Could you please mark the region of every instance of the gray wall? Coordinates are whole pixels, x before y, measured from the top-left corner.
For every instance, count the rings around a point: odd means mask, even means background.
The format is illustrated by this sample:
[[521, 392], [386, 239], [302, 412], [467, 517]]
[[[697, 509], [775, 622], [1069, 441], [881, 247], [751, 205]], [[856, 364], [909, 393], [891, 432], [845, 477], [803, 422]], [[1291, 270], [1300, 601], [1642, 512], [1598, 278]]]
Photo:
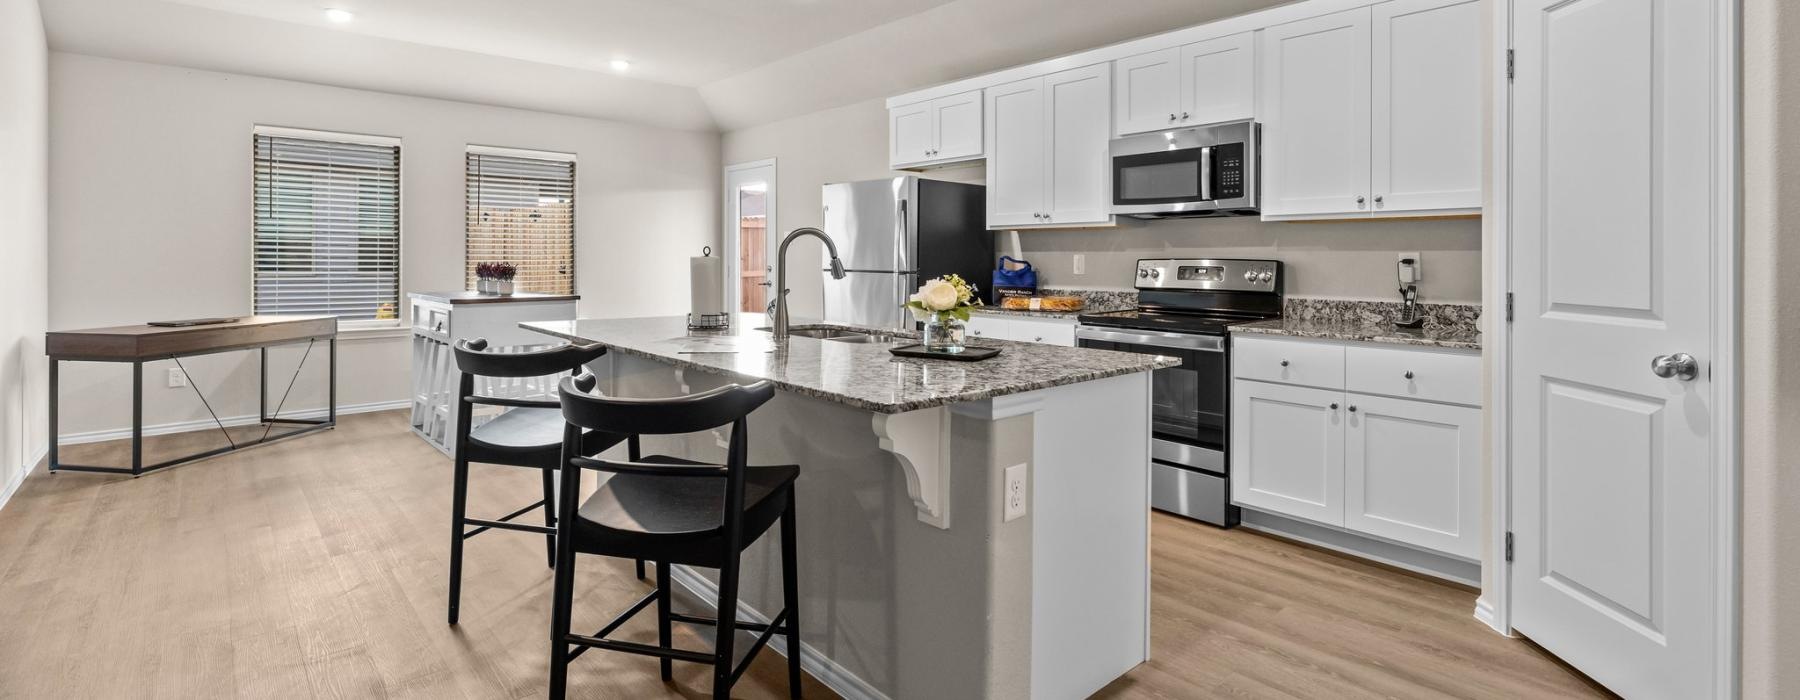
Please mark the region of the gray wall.
[[[687, 258], [718, 238], [718, 135], [68, 54], [51, 57], [51, 167], [50, 328], [69, 329], [174, 318], [244, 314], [250, 304], [251, 132], [259, 124], [392, 136], [402, 138], [402, 290], [462, 289], [464, 146], [476, 144], [577, 153], [577, 282], [583, 316], [671, 314], [687, 310]], [[404, 334], [341, 341], [340, 405], [404, 401], [409, 391], [410, 342]], [[64, 434], [122, 428], [129, 421], [126, 368], [88, 366], [64, 372]], [[256, 368], [249, 352], [184, 360], [222, 417], [254, 415]], [[160, 363], [146, 369], [146, 422], [154, 424], [202, 419], [207, 415], [190, 389], [170, 389]], [[288, 409], [323, 407], [317, 376], [302, 376]], [[297, 351], [277, 354], [270, 374], [283, 379], [299, 360]]]
[[46, 450], [44, 411], [45, 364], [41, 347], [46, 323], [47, 187], [48, 61], [45, 35], [36, 0], [0, 0], [0, 259], [6, 266], [0, 273], [0, 504], [4, 501]]

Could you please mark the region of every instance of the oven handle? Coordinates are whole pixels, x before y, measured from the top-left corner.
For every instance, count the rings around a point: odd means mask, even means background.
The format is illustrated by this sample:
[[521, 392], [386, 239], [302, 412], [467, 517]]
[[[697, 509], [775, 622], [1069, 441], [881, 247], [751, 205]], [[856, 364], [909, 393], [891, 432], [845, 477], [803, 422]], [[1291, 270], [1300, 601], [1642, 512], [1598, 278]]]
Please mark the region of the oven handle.
[[1125, 331], [1105, 329], [1087, 326], [1076, 326], [1076, 339], [1084, 339], [1207, 352], [1225, 353], [1224, 339], [1222, 336], [1140, 331]]

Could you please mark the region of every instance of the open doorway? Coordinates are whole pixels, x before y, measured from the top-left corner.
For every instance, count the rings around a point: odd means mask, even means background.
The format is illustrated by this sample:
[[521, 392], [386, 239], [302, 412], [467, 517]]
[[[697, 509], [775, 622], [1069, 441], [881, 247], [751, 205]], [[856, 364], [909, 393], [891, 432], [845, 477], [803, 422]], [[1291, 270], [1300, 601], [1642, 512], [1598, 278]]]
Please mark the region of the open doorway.
[[764, 312], [771, 298], [773, 248], [778, 227], [776, 223], [776, 167], [774, 158], [727, 166], [724, 175], [724, 235], [727, 272], [726, 288], [730, 307], [733, 311]]

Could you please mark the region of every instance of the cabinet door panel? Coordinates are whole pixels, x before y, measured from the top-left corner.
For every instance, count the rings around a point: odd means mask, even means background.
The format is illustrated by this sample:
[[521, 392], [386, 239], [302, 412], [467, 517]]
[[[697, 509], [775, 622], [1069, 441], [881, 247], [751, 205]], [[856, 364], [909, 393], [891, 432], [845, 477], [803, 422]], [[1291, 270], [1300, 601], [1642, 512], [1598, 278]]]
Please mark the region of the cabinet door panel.
[[1026, 342], [1034, 342], [1074, 347], [1076, 343], [1074, 332], [1075, 328], [1075, 321], [1028, 318], [1018, 318], [1010, 321], [1010, 339]]
[[1114, 61], [1114, 105], [1115, 133], [1122, 135], [1165, 129], [1177, 125], [1182, 108], [1182, 51], [1177, 47]]
[[1001, 317], [981, 314], [973, 314], [967, 324], [966, 328], [968, 340], [981, 339], [1010, 339], [1011, 332], [1009, 320]]
[[1265, 68], [1260, 89], [1263, 99], [1264, 215], [1358, 214], [1368, 212], [1370, 89], [1370, 9], [1360, 8], [1271, 27], [1264, 31], [1261, 60]]
[[895, 168], [929, 160], [934, 140], [931, 105], [927, 102], [890, 109], [890, 165]]
[[1482, 204], [1483, 53], [1481, 4], [1475, 0], [1396, 0], [1373, 6], [1373, 81], [1371, 153], [1371, 202], [1376, 213], [1452, 209], [1478, 209]]
[[1231, 458], [1231, 497], [1235, 504], [1337, 526], [1343, 524], [1344, 396], [1342, 392], [1240, 380], [1233, 383]]
[[982, 100], [980, 90], [937, 99], [932, 104], [933, 125], [935, 137], [933, 160], [944, 160], [979, 157], [982, 153]]
[[1183, 110], [1180, 121], [1184, 125], [1197, 125], [1251, 118], [1255, 117], [1255, 44], [1253, 31], [1187, 45], [1181, 49], [1182, 97]]
[[1046, 211], [1044, 205], [1046, 184], [1044, 84], [1042, 78], [1033, 78], [986, 89], [985, 95], [985, 135], [989, 150], [986, 169], [987, 201], [987, 219], [990, 227], [1039, 224], [1043, 221], [1034, 215]]
[[1349, 425], [1346, 438], [1344, 524], [1346, 528], [1470, 559], [1479, 559], [1481, 551], [1480, 410], [1472, 408], [1351, 394], [1346, 399], [1356, 410], [1348, 414]]
[[1105, 63], [1054, 74], [1043, 79], [1049, 110], [1047, 117], [1049, 159], [1046, 224], [1100, 223], [1110, 220], [1111, 187], [1110, 134], [1110, 67]]

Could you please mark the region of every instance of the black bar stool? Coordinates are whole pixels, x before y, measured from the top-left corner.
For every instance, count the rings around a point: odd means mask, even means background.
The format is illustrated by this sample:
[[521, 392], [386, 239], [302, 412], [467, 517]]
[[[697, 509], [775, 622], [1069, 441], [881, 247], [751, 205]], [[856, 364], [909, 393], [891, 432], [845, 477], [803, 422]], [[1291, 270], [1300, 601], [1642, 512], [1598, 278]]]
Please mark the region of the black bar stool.
[[[494, 352], [482, 338], [459, 341], [454, 348], [460, 374], [453, 500], [453, 523], [449, 572], [448, 623], [458, 624], [464, 540], [492, 529], [540, 533], [546, 536], [548, 565], [555, 566], [556, 511], [553, 494], [554, 474], [561, 462], [564, 423], [557, 400], [514, 398], [478, 395], [475, 391], [475, 376], [505, 379], [547, 377], [580, 370], [582, 366], [606, 353], [605, 346], [568, 344], [529, 352]], [[536, 468], [542, 471], [543, 499], [494, 520], [469, 518], [466, 511], [470, 462]], [[579, 435], [580, 454], [595, 454], [628, 439], [624, 436], [594, 431]], [[478, 404], [509, 408], [481, 425], [471, 428], [473, 408]], [[542, 506], [544, 526], [517, 523], [512, 520]], [[639, 578], [644, 575], [639, 561]]]
[[[560, 388], [565, 427], [560, 511], [571, 515], [560, 520], [553, 606], [549, 698], [565, 697], [568, 663], [590, 647], [660, 657], [662, 679], [670, 681], [672, 659], [713, 665], [713, 697], [721, 700], [774, 633], [787, 634], [790, 697], [801, 697], [794, 489], [799, 466], [747, 466], [747, 415], [774, 396], [773, 385], [765, 380], [748, 386], [732, 385], [693, 395], [658, 399], [634, 399], [593, 396], [594, 378], [586, 374], [562, 380]], [[570, 633], [575, 555], [579, 553], [652, 560], [658, 569], [657, 588], [591, 636]], [[635, 435], [683, 434], [709, 430], [729, 423], [732, 431], [725, 465], [717, 465], [658, 455], [636, 457], [622, 462], [583, 456], [583, 430]], [[740, 553], [780, 519], [784, 609], [764, 625], [736, 621]], [[719, 569], [717, 619], [677, 614], [670, 609], [670, 563]], [[659, 646], [605, 639], [607, 635], [655, 601], [658, 608]], [[671, 642], [672, 621], [716, 626], [716, 645], [711, 654], [674, 648]], [[734, 634], [738, 628], [761, 632], [741, 663], [732, 666]], [[600, 472], [597, 491], [576, 509], [582, 468]]]

